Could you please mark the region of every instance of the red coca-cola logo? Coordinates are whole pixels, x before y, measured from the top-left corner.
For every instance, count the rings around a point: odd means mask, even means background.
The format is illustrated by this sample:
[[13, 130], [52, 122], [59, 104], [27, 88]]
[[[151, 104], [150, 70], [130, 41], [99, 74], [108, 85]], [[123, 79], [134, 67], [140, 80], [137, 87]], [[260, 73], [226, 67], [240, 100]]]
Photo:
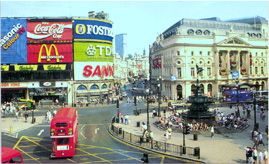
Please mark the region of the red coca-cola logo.
[[47, 25], [39, 24], [35, 27], [34, 32], [34, 33], [39, 34], [59, 34], [63, 33], [65, 25], [63, 24], [57, 24]]
[[[53, 40], [72, 40], [72, 22], [28, 22], [27, 25], [27, 41], [35, 41], [48, 40], [46, 41]], [[29, 42], [27, 43], [31, 43], [33, 42]]]

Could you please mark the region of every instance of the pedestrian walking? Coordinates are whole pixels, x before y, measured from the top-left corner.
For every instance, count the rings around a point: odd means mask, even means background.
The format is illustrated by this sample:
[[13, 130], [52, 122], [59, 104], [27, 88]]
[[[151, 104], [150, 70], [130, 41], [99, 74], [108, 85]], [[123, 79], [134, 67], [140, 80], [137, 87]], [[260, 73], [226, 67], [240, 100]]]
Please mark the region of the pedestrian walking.
[[249, 150], [248, 155], [249, 153], [248, 159], [248, 163], [251, 164], [252, 164], [253, 160], [253, 152], [251, 147], [249, 147]]
[[13, 120], [18, 122], [19, 112], [17, 111], [15, 111], [15, 120]]
[[55, 108], [53, 112], [53, 117], [57, 114], [57, 110]]
[[45, 114], [45, 121], [48, 122], [48, 114], [47, 116], [48, 112], [48, 110]]
[[168, 138], [170, 141], [171, 137], [172, 130], [170, 126], [167, 130], [168, 130]]
[[24, 113], [25, 119], [25, 124], [27, 122], [28, 114], [26, 110]]
[[246, 163], [248, 163], [249, 157], [249, 152], [250, 148], [251, 147], [247, 146], [243, 148], [246, 150]]
[[259, 144], [263, 144], [264, 147], [266, 145], [264, 144], [262, 138], [263, 140], [263, 137], [260, 131], [259, 134]]
[[263, 160], [265, 164], [267, 164], [268, 158], [268, 154], [267, 149], [264, 149]]
[[50, 109], [47, 114], [48, 120], [49, 121], [51, 121], [51, 117], [52, 115]]
[[123, 123], [123, 114], [121, 114], [121, 123]]
[[214, 125], [212, 125], [211, 130], [211, 138], [214, 137]]
[[258, 153], [255, 147], [253, 149], [253, 163], [257, 164], [255, 163], [257, 163], [257, 159]]
[[259, 164], [261, 164], [263, 159], [263, 155], [261, 150], [259, 148], [258, 160]]
[[262, 121], [266, 120], [265, 119], [265, 112], [262, 112]]
[[125, 123], [126, 125], [129, 124], [129, 115], [127, 113], [125, 116]]

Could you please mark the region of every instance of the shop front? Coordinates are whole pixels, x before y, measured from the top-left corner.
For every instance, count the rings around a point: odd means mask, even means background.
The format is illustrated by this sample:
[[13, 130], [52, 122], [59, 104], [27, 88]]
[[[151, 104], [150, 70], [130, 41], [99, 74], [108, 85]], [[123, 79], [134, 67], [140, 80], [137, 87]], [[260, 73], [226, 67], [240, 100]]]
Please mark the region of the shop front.
[[16, 102], [20, 100], [21, 99], [25, 99], [29, 98], [27, 92], [28, 87], [28, 83], [24, 82], [12, 82], [10, 83], [1, 83], [1, 103], [5, 102], [9, 102], [14, 101]]

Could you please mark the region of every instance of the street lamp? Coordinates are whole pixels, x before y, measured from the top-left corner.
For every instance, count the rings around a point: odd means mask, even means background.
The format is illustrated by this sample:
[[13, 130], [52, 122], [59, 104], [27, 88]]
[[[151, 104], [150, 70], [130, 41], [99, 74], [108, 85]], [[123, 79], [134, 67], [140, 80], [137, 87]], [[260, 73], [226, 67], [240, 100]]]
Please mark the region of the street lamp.
[[150, 89], [148, 88], [146, 89], [147, 97], [147, 129], [148, 133], [150, 130], [149, 117], [149, 97]]
[[239, 106], [238, 108], [239, 102], [239, 97], [238, 93], [239, 83], [239, 79], [240, 78], [236, 77], [235, 81], [237, 89], [237, 102], [238, 114], [239, 112]]
[[158, 85], [157, 83], [158, 89], [158, 117], [162, 116], [160, 114], [160, 109], [161, 95], [161, 91], [160, 90], [163, 79], [160, 75], [157, 79]]
[[253, 90], [253, 98], [254, 112], [254, 130], [258, 130], [258, 126], [256, 122], [256, 90]]

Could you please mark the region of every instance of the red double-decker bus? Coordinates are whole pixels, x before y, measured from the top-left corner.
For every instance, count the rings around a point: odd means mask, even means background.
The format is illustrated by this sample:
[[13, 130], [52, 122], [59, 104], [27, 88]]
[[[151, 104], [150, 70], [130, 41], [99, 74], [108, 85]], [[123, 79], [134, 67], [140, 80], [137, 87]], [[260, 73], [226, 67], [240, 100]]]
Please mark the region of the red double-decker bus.
[[67, 157], [71, 157], [74, 156], [75, 150], [75, 144], [77, 143], [78, 133], [77, 129], [78, 121], [77, 110], [74, 108], [61, 108], [54, 117], [51, 122], [50, 132], [50, 136], [52, 140], [52, 149], [51, 158]]

